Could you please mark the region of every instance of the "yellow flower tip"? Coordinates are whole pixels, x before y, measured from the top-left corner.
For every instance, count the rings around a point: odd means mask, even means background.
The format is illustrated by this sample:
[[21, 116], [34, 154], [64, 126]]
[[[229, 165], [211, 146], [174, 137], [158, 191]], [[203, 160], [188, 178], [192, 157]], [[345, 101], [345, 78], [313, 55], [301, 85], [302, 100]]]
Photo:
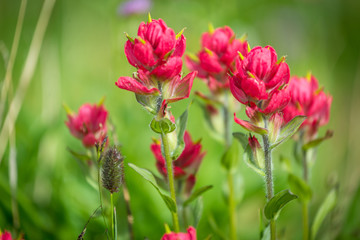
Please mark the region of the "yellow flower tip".
[[238, 54], [241, 60], [245, 59], [244, 58], [244, 57], [240, 51], [238, 51]]
[[252, 51], [251, 50], [251, 48], [249, 43], [247, 43], [248, 50], [247, 48], [248, 52]]
[[198, 57], [199, 56], [197, 56], [193, 53], [188, 53], [187, 56], [193, 61], [197, 63], [201, 62], [200, 61]]
[[306, 78], [310, 83], [312, 76], [312, 72], [310, 71], [308, 71], [306, 77]]
[[104, 102], [106, 97], [104, 95], [100, 100], [97, 105], [99, 106], [103, 105]]
[[285, 62], [286, 58], [286, 56], [282, 56], [277, 62], [276, 64], [280, 64], [284, 62]]
[[171, 230], [169, 226], [167, 226], [169, 225], [165, 223], [164, 225], [165, 229], [165, 231], [167, 234], [171, 233]]
[[248, 35], [249, 34], [245, 33], [238, 39], [242, 42], [243, 42], [247, 40], [248, 36]]
[[186, 28], [185, 26], [176, 36], [176, 39], [180, 38]]
[[139, 35], [137, 38], [141, 43], [145, 45], [146, 43], [144, 39], [142, 39]]
[[249, 71], [247, 71], [248, 76], [251, 78], [257, 78]]
[[319, 88], [313, 93], [316, 95], [321, 94], [319, 93], [323, 92], [324, 88], [323, 86]]
[[150, 12], [148, 12], [148, 23], [151, 23], [152, 22], [152, 18], [151, 17]]
[[210, 34], [213, 34], [215, 30], [213, 25], [211, 24], [213, 23], [208, 23], [208, 30]]
[[68, 106], [66, 103], [64, 103], [62, 104], [64, 109], [68, 115], [73, 115], [74, 113]]
[[213, 52], [209, 49], [205, 47], [204, 49], [206, 53], [207, 53], [211, 56], [213, 56]]
[[130, 42], [134, 43], [134, 39], [129, 36], [125, 31], [124, 33], [126, 37]]

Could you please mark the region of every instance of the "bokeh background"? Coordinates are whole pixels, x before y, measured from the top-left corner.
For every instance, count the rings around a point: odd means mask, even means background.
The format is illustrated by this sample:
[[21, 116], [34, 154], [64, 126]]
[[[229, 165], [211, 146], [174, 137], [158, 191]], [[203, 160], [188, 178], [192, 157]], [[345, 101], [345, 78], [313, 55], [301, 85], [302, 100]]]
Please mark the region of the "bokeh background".
[[[360, 1], [352, 0], [230, 0], [226, 1], [206, 0], [137, 1], [144, 4], [139, 13], [126, 15], [119, 0], [96, 1], [80, 0], [56, 0], [39, 53], [38, 63], [34, 57], [30, 62], [35, 63], [34, 73], [24, 94], [19, 114], [15, 123], [15, 135], [1, 140], [0, 145], [6, 149], [0, 163], [0, 228], [25, 233], [26, 239], [75, 239], [98, 204], [98, 193], [87, 181], [79, 164], [65, 148], [69, 147], [82, 152], [81, 142], [71, 136], [65, 125], [66, 113], [62, 106], [63, 102], [76, 111], [84, 102], [95, 103], [105, 96], [105, 105], [114, 124], [127, 162], [156, 171], [154, 158], [150, 151], [151, 138], [156, 137], [149, 128], [151, 116], [139, 106], [132, 93], [118, 89], [114, 84], [118, 77], [130, 75], [135, 69], [129, 65], [124, 54], [125, 32], [134, 37], [140, 22], [147, 20], [147, 10], [155, 19], [162, 18], [176, 33], [186, 26], [187, 53], [196, 53], [200, 47], [199, 39], [202, 32], [207, 31], [209, 21], [216, 27], [229, 25], [239, 37], [247, 32], [250, 45], [272, 45], [280, 56], [285, 55], [293, 75], [305, 76], [309, 70], [315, 75], [325, 90], [333, 96], [330, 124], [322, 129], [319, 134], [324, 134], [327, 128], [334, 131], [334, 137], [319, 146], [317, 162], [313, 165], [311, 184], [315, 190], [310, 213], [311, 220], [334, 182], [339, 182], [339, 195], [337, 205], [320, 229], [319, 239], [360, 239], [359, 145], [360, 127]], [[220, 166], [220, 159], [223, 152], [222, 144], [214, 140], [205, 124], [199, 106], [195, 104], [190, 109], [188, 128], [194, 139], [201, 139], [207, 154], [199, 171], [195, 188], [210, 184], [215, 187], [203, 196], [204, 212], [198, 227], [198, 239], [203, 239], [211, 232], [214, 239], [220, 239], [208, 222], [210, 217], [215, 218], [220, 230], [228, 231], [226, 206], [221, 191], [226, 178], [225, 172]], [[130, 168], [124, 167], [131, 198], [131, 206], [135, 221], [134, 226], [136, 239], [160, 239], [164, 231], [164, 223], [171, 222], [170, 214], [155, 190]], [[239, 167], [243, 177], [239, 191], [244, 195], [237, 210], [239, 239], [259, 239], [258, 209], [265, 203], [263, 180], [240, 160]], [[35, 29], [44, 1], [30, 0], [27, 5], [8, 96], [10, 101], [17, 91]], [[0, 0], [0, 86], [2, 86], [7, 62], [11, 49], [21, 2], [20, 0]], [[278, 220], [278, 231], [287, 239], [301, 239], [301, 208], [299, 203], [293, 201], [282, 212]], [[288, 188], [285, 175], [278, 161], [280, 154], [292, 158], [292, 140], [275, 150], [275, 191]], [[11, 203], [11, 189], [16, 173], [13, 169], [17, 169], [17, 195], [20, 220], [20, 228], [14, 228]], [[102, 218], [94, 218], [87, 228], [86, 239], [105, 239]], [[127, 239], [124, 201], [120, 197], [118, 201], [119, 233], [123, 239]], [[190, 100], [171, 105], [176, 118], [185, 109]], [[10, 103], [8, 99], [5, 103], [5, 114], [1, 115], [1, 132], [8, 131], [3, 124]], [[203, 83], [197, 79], [192, 89], [208, 92]], [[235, 131], [243, 131], [234, 124]], [[145, 5], [150, 3], [149, 10]], [[294, 168], [300, 167], [294, 163]]]

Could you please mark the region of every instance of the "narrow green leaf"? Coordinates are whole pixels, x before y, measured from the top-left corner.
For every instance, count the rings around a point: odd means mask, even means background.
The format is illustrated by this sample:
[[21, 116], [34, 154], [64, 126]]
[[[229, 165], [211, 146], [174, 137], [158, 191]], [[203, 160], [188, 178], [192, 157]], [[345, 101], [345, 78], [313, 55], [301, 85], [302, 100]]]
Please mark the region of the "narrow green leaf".
[[248, 144], [248, 140], [249, 136], [246, 134], [239, 132], [234, 132], [233, 135], [233, 137], [237, 139], [240, 143], [243, 149], [244, 151], [245, 149]]
[[74, 151], [68, 147], [67, 150], [70, 152], [72, 156], [81, 161], [89, 161], [91, 160], [91, 156], [87, 154], [79, 153], [78, 153]]
[[284, 126], [281, 129], [278, 137], [276, 141], [271, 146], [271, 148], [274, 148], [289, 138], [294, 134], [295, 134], [298, 129], [306, 118], [306, 116], [296, 116], [289, 122]]
[[177, 212], [177, 208], [176, 204], [170, 196], [169, 198], [169, 196], [162, 193], [158, 190], [162, 198], [170, 211], [175, 213]]
[[244, 155], [243, 153], [243, 158], [246, 164], [251, 168], [257, 173], [261, 176], [265, 176], [264, 168], [263, 170], [258, 164], [249, 145], [248, 145], [245, 150]]
[[193, 192], [189, 198], [183, 203], [184, 207], [188, 205], [190, 203], [196, 199], [204, 193], [209, 190], [214, 186], [211, 185], [207, 185], [209, 186], [205, 186], [200, 188]]
[[262, 233], [262, 235], [261, 240], [269, 240], [271, 239], [271, 235], [270, 226], [269, 224], [264, 230]]
[[281, 191], [274, 196], [274, 197], [270, 199], [270, 201], [266, 203], [264, 210], [264, 215], [265, 213], [266, 218], [270, 220], [276, 217], [280, 210], [288, 203], [293, 200], [297, 198], [297, 196], [292, 193], [287, 189], [282, 191]]
[[157, 184], [155, 177], [153, 176], [151, 172], [145, 169], [138, 167], [135, 165], [131, 163], [128, 163], [129, 167], [130, 167], [134, 170], [146, 180], [150, 183], [151, 183], [153, 187], [157, 190], [160, 195], [171, 212], [175, 212], [177, 211], [176, 204], [173, 200], [172, 198], [171, 198], [167, 195], [162, 193], [158, 185]]
[[293, 174], [290, 173], [288, 177], [288, 181], [291, 191], [298, 196], [300, 201], [303, 202], [307, 202], [311, 200], [312, 196], [312, 191], [309, 185], [302, 179]]
[[320, 227], [325, 218], [331, 210], [335, 207], [337, 199], [337, 194], [336, 189], [332, 189], [327, 196], [318, 210], [315, 217], [314, 221], [312, 225], [311, 231], [312, 239], [316, 239], [315, 238]]
[[221, 162], [222, 166], [229, 171], [232, 170], [236, 169], [238, 163], [239, 155], [239, 149], [238, 144], [236, 141], [232, 141], [232, 143], [228, 149], [225, 152], [222, 157]]
[[203, 201], [201, 196], [200, 196], [190, 205], [192, 216], [193, 214], [193, 222], [192, 226], [196, 228], [202, 216], [203, 212]]
[[303, 150], [305, 151], [311, 148], [317, 147], [319, 144], [328, 139], [332, 137], [333, 136], [333, 132], [329, 130], [328, 130], [325, 135], [325, 136], [318, 138], [309, 142], [303, 146]]
[[165, 133], [165, 134], [173, 132], [176, 128], [176, 124], [175, 124], [170, 120], [166, 118], [161, 118], [163, 119], [158, 120], [154, 117], [150, 124], [151, 129], [155, 132], [161, 134], [161, 133]]
[[191, 102], [185, 111], [184, 111], [178, 119], [176, 123], [177, 127], [178, 127], [177, 136], [177, 145], [175, 149], [171, 154], [172, 159], [176, 159], [179, 157], [183, 150], [185, 146], [184, 139], [184, 134], [186, 129], [188, 117], [188, 110], [192, 103]]

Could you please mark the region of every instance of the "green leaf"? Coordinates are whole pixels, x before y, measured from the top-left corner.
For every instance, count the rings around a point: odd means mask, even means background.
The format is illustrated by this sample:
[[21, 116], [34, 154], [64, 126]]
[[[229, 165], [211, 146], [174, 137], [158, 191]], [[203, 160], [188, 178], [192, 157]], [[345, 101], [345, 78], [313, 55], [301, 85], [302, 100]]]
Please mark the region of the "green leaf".
[[269, 224], [264, 230], [262, 233], [262, 235], [261, 240], [269, 240], [271, 239], [271, 235], [270, 226]]
[[307, 202], [311, 200], [312, 196], [312, 191], [309, 185], [302, 179], [293, 174], [290, 173], [288, 177], [288, 181], [291, 191], [298, 196], [300, 201], [303, 202]]
[[280, 210], [288, 203], [293, 200], [297, 198], [297, 196], [292, 193], [287, 189], [282, 191], [281, 191], [271, 198], [269, 202], [267, 202], [264, 209], [264, 213], [267, 219], [270, 220], [275, 218]]
[[240, 143], [243, 149], [244, 150], [245, 150], [248, 144], [248, 135], [240, 132], [234, 132], [233, 135], [233, 137], [237, 139]]
[[152, 184], [152, 185], [158, 192], [164, 201], [168, 208], [171, 212], [177, 212], [177, 208], [176, 204], [172, 198], [171, 198], [167, 195], [161, 192], [161, 191], [158, 185], [157, 184], [155, 177], [153, 176], [151, 172], [145, 169], [138, 167], [135, 165], [131, 163], [128, 163], [129, 167], [130, 167], [134, 170], [146, 180], [150, 183]]
[[74, 151], [68, 147], [67, 150], [70, 152], [73, 157], [81, 161], [89, 161], [91, 160], [91, 156], [87, 154], [78, 153]]
[[301, 164], [305, 155], [305, 153], [302, 148], [303, 144], [302, 141], [295, 141], [294, 144], [293, 151], [293, 155], [295, 159], [298, 164]]
[[158, 96], [149, 95], [145, 95], [135, 94], [137, 102], [141, 104], [147, 111], [154, 115], [158, 114], [157, 113], [157, 102]]
[[333, 136], [333, 132], [329, 130], [328, 130], [325, 135], [325, 136], [318, 138], [309, 142], [302, 147], [304, 151], [308, 150], [308, 149], [316, 147], [325, 140], [326, 140], [332, 137]]
[[160, 134], [164, 133], [165, 134], [173, 132], [176, 128], [176, 124], [175, 124], [170, 120], [166, 118], [161, 118], [163, 119], [158, 120], [155, 118], [154, 117], [150, 124], [151, 129], [155, 132]]
[[200, 188], [193, 192], [189, 198], [183, 203], [184, 207], [186, 206], [193, 201], [203, 194], [205, 192], [209, 190], [214, 186], [211, 185], [207, 185], [209, 186], [205, 186]]
[[281, 129], [278, 137], [276, 141], [271, 146], [271, 148], [274, 148], [289, 138], [294, 134], [295, 134], [298, 129], [306, 118], [306, 116], [296, 116], [289, 122], [284, 126]]
[[191, 102], [185, 111], [184, 111], [178, 119], [176, 123], [177, 127], [178, 125], [177, 141], [177, 145], [175, 149], [172, 153], [171, 155], [172, 159], [177, 159], [180, 155], [182, 152], [185, 146], [184, 139], [184, 134], [186, 129], [188, 117], [188, 110], [191, 105]]
[[201, 196], [194, 201], [190, 206], [192, 215], [193, 215], [193, 222], [192, 226], [196, 228], [202, 216], [203, 212], [203, 201]]
[[325, 218], [331, 210], [335, 207], [337, 199], [337, 193], [336, 189], [332, 189], [327, 196], [318, 210], [315, 217], [311, 230], [312, 239], [316, 239], [315, 238], [320, 227]]
[[264, 169], [260, 167], [256, 159], [255, 158], [253, 153], [249, 145], [248, 145], [245, 150], [244, 155], [243, 153], [243, 158], [246, 164], [251, 168], [257, 173], [261, 176], [265, 176], [265, 174]]
[[225, 152], [222, 157], [221, 162], [222, 166], [229, 171], [232, 170], [236, 169], [238, 163], [239, 155], [239, 149], [238, 144], [236, 141], [232, 141], [232, 143]]

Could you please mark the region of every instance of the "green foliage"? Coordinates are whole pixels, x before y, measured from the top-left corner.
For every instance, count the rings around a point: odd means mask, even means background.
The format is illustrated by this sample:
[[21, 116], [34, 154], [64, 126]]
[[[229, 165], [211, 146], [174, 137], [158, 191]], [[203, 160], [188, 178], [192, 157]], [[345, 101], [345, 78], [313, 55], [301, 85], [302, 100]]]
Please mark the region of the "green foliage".
[[291, 120], [284, 126], [280, 129], [280, 131], [279, 135], [274, 143], [271, 144], [271, 148], [275, 148], [276, 147], [289, 138], [294, 134], [295, 134], [298, 129], [304, 121], [307, 118], [304, 116], [296, 116]]
[[183, 203], [184, 207], [191, 203], [191, 202], [195, 200], [199, 197], [204, 193], [209, 190], [214, 186], [210, 185], [207, 185], [209, 186], [205, 186], [198, 189], [193, 192], [187, 200]]
[[161, 118], [163, 119], [158, 120], [154, 117], [151, 122], [150, 125], [151, 129], [156, 133], [162, 134], [163, 133], [165, 134], [173, 132], [176, 128], [176, 124], [170, 121], [172, 120], [165, 118]]
[[303, 180], [295, 175], [290, 173], [288, 177], [288, 181], [291, 191], [298, 196], [300, 201], [303, 202], [309, 202], [311, 199], [312, 195], [312, 191], [309, 185]]
[[161, 192], [161, 191], [158, 185], [157, 184], [156, 180], [150, 171], [147, 170], [139, 167], [131, 163], [128, 163], [129, 166], [133, 169], [152, 185], [158, 192], [162, 198], [168, 208], [171, 212], [176, 212], [177, 207], [176, 206], [175, 202], [172, 199], [172, 198], [165, 194]]
[[280, 210], [287, 204], [291, 201], [297, 198], [297, 196], [292, 193], [288, 190], [283, 190], [278, 193], [267, 202], [264, 209], [264, 213], [266, 218], [270, 220], [276, 218]]

